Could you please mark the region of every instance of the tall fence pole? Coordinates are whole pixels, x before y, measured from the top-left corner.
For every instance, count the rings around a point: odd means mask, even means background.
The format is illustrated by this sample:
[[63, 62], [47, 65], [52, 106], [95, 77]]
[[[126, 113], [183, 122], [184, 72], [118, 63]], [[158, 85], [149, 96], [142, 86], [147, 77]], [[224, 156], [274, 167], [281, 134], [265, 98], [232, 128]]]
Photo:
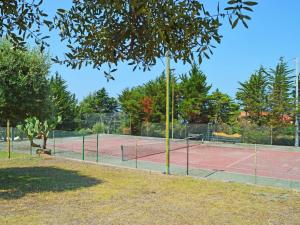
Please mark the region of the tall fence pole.
[[174, 111], [175, 99], [174, 101], [175, 95], [175, 89], [174, 91], [175, 87], [174, 88], [175, 84], [175, 80], [173, 76], [172, 81], [172, 109], [171, 114], [172, 112], [171, 117], [171, 126], [172, 132], [171, 136], [172, 134], [172, 139], [174, 139]]
[[85, 160], [85, 137], [83, 134], [82, 147], [82, 160]]
[[96, 143], [96, 162], [100, 161], [99, 160], [99, 136], [97, 132]]
[[165, 142], [166, 164], [166, 174], [169, 174], [170, 172], [170, 148], [169, 131], [170, 133], [169, 126], [170, 121], [169, 119], [169, 115], [170, 111], [169, 102], [170, 93], [169, 89], [170, 73], [170, 53], [168, 50], [166, 53], [166, 119], [165, 138]]
[[295, 107], [296, 111], [295, 116], [295, 146], [298, 147], [299, 147], [299, 123], [298, 112], [299, 96], [299, 81], [298, 64], [298, 58], [295, 58], [295, 71], [296, 79], [295, 83], [296, 87], [295, 94], [296, 94]]

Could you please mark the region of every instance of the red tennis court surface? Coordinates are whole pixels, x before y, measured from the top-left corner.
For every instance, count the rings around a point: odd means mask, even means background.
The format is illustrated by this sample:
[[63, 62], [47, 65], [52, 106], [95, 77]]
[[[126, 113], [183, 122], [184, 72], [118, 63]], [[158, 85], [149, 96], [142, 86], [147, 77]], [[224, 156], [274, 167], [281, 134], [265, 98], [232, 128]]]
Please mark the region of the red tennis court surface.
[[[243, 147], [237, 145], [215, 144], [199, 144], [189, 147], [189, 169], [207, 169], [211, 170], [232, 172], [236, 173], [261, 176], [281, 179], [296, 180], [300, 180], [300, 151], [291, 151], [269, 146], [258, 146], [255, 151], [254, 145], [243, 146]], [[151, 145], [156, 146], [156, 148], [162, 148], [164, 139], [160, 138], [153, 138], [126, 136], [115, 136], [106, 135], [98, 137], [99, 155], [107, 155], [119, 157], [121, 161], [121, 145], [134, 147], [137, 146], [137, 152], [142, 151], [144, 146]], [[57, 138], [55, 145], [56, 151], [70, 151], [82, 153], [83, 143], [82, 139], [66, 138]], [[170, 152], [170, 164], [176, 166], [183, 167], [187, 167], [187, 148], [183, 148]], [[161, 164], [165, 164], [165, 153], [160, 153], [138, 158], [138, 162], [148, 162]], [[85, 154], [96, 153], [97, 145], [96, 135], [86, 137], [84, 144]]]

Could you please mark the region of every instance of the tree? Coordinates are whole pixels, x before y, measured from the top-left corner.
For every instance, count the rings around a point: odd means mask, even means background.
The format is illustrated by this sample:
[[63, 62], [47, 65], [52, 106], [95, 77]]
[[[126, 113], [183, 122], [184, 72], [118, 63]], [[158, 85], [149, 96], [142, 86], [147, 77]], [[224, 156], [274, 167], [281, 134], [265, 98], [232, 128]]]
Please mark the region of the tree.
[[186, 121], [190, 123], [200, 122], [204, 123], [208, 121], [207, 107], [208, 93], [211, 88], [211, 85], [207, 85], [206, 79], [206, 75], [201, 71], [198, 66], [194, 64], [191, 70], [188, 75], [186, 74], [181, 75], [180, 78], [181, 81], [179, 85], [180, 89], [179, 112], [182, 118]]
[[142, 86], [138, 86], [130, 89], [127, 88], [123, 90], [118, 99], [120, 104], [121, 110], [130, 116], [131, 124], [131, 134], [135, 134], [139, 133], [143, 119], [144, 112], [143, 111], [142, 101], [145, 95], [144, 93], [144, 89]]
[[153, 101], [151, 97], [147, 96], [146, 96], [142, 99], [141, 103], [143, 108], [144, 116], [144, 121], [149, 122], [151, 116], [153, 112]]
[[71, 93], [67, 89], [66, 81], [56, 72], [56, 74], [50, 78], [50, 98], [53, 105], [53, 111], [52, 116], [56, 117], [60, 115], [61, 117], [62, 115], [62, 121], [58, 126], [59, 129], [74, 129], [74, 121], [77, 115], [77, 101], [75, 95]]
[[284, 125], [285, 121], [284, 120], [284, 115], [292, 115], [294, 112], [294, 99], [292, 94], [294, 89], [293, 82], [291, 74], [293, 70], [289, 69], [287, 63], [281, 58], [275, 69], [270, 69], [268, 76], [270, 84], [269, 88], [270, 94], [269, 98], [270, 116], [270, 124], [274, 126], [279, 126]]
[[33, 147], [41, 147], [38, 145], [34, 144], [33, 139], [37, 136], [41, 136], [43, 139], [43, 144], [42, 148], [46, 150], [46, 147], [48, 136], [50, 132], [51, 131], [56, 128], [56, 127], [61, 121], [61, 116], [59, 116], [46, 120], [42, 121], [35, 117], [30, 117], [26, 118], [24, 123], [17, 126], [18, 129], [24, 132], [27, 136], [31, 144], [30, 146]]
[[[67, 46], [70, 52], [66, 53], [66, 58], [61, 60], [55, 57], [54, 61], [63, 63], [74, 68], [80, 68], [83, 63], [92, 65], [96, 68], [100, 68], [104, 64], [108, 64], [110, 68], [120, 62], [127, 61], [130, 65], [134, 65], [134, 69], [138, 68], [149, 69], [156, 64], [157, 58], [164, 57], [167, 50], [171, 52], [171, 54], [175, 61], [180, 60], [184, 62], [192, 63], [197, 56], [201, 64], [202, 56], [209, 58], [215, 43], [220, 43], [222, 37], [220, 33], [221, 19], [228, 18], [233, 29], [240, 20], [246, 28], [247, 22], [251, 18], [247, 14], [257, 3], [252, 1], [232, 0], [228, 1], [224, 10], [220, 10], [219, 3], [215, 12], [209, 12], [201, 1], [155, 0], [151, 1], [143, 0], [126, 0], [104, 1], [78, 0], [73, 2], [73, 5], [69, 10], [59, 9], [55, 19], [55, 24], [60, 30], [61, 39], [68, 42]], [[105, 73], [108, 78], [113, 78], [109, 72], [113, 72], [117, 69], [113, 69]]]
[[37, 146], [33, 141], [34, 139], [38, 134], [38, 125], [39, 127], [38, 119], [35, 117], [28, 117], [30, 118], [26, 118], [24, 123], [22, 124], [17, 125], [17, 128], [24, 133], [27, 137], [30, 143], [30, 151], [32, 155], [32, 147]]
[[48, 56], [41, 53], [35, 49], [28, 49], [27, 51], [15, 50], [12, 49], [12, 45], [6, 41], [2, 41], [0, 44], [0, 113], [1, 123], [3, 124], [5, 120], [10, 119], [14, 126], [28, 117], [35, 116], [40, 119], [44, 119], [48, 117], [51, 111], [51, 105], [49, 101], [49, 84], [47, 77], [49, 72], [50, 64], [48, 58]]
[[112, 113], [116, 112], [118, 107], [118, 103], [116, 99], [112, 97], [109, 97], [108, 93], [106, 92], [105, 88], [101, 88], [101, 89], [89, 95], [81, 101], [79, 107], [80, 115], [83, 116], [84, 114], [97, 113], [101, 114], [106, 113]]
[[143, 96], [151, 96], [153, 103], [152, 101], [153, 108], [151, 116], [149, 119], [152, 123], [160, 123], [165, 121], [165, 112], [166, 108], [165, 101], [166, 101], [165, 84], [166, 81], [164, 72], [155, 79], [148, 82], [143, 86], [144, 88], [144, 92], [142, 92]]
[[50, 119], [42, 121], [37, 121], [38, 124], [37, 129], [38, 134], [43, 138], [43, 144], [42, 148], [45, 149], [47, 148], [47, 142], [50, 131], [54, 130], [56, 127], [61, 121], [61, 116], [57, 116], [59, 117], [54, 117]]
[[265, 70], [262, 66], [259, 70], [250, 76], [249, 80], [242, 83], [239, 83], [241, 87], [238, 90], [236, 97], [239, 102], [243, 108], [251, 122], [259, 125], [263, 125], [267, 123], [266, 113], [268, 112], [268, 105], [267, 101], [268, 97], [268, 89], [267, 91], [268, 81]]
[[234, 102], [230, 97], [230, 96], [219, 91], [219, 89], [216, 89], [209, 97], [209, 98], [208, 102], [209, 120], [217, 124], [220, 123], [226, 123], [231, 124], [235, 122], [238, 116], [239, 112], [239, 105]]

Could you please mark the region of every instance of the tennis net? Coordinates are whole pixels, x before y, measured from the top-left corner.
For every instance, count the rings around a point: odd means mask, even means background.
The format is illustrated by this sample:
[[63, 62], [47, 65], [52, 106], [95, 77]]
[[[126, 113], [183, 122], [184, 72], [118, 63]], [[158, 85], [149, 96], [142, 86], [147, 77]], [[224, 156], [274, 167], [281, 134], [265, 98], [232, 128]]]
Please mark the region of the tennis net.
[[[122, 161], [126, 161], [145, 157], [154, 155], [159, 154], [165, 153], [165, 142], [161, 141], [160, 142], [148, 143], [144, 144], [140, 144], [137, 142], [133, 145], [122, 145], [121, 148], [121, 153]], [[193, 137], [189, 137], [184, 139], [172, 140], [171, 138], [170, 143], [170, 151], [174, 151], [179, 150], [186, 149], [189, 147], [191, 147], [202, 144], [201, 137], [202, 136], [195, 137], [194, 135]]]

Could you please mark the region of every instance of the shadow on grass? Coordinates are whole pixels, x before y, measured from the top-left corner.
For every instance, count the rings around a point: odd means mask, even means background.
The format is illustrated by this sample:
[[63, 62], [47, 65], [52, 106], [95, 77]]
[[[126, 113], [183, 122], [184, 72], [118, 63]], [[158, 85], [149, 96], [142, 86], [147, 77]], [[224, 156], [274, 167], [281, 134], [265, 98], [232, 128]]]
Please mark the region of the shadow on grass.
[[82, 175], [75, 171], [62, 169], [54, 167], [15, 167], [11, 168], [4, 168], [0, 169], [0, 199], [17, 199], [22, 197], [29, 193], [52, 192], [62, 192], [70, 190], [75, 190], [81, 188], [93, 186], [102, 183], [102, 181], [94, 178]]

